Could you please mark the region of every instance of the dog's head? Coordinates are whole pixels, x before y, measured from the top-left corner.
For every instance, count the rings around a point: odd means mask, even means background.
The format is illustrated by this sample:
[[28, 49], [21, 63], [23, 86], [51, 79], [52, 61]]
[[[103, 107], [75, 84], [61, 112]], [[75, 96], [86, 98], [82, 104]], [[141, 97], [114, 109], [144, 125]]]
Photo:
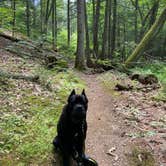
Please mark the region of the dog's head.
[[85, 90], [83, 90], [81, 94], [78, 95], [78, 93], [77, 95], [74, 89], [69, 96], [68, 99], [68, 105], [70, 109], [70, 113], [72, 122], [75, 123], [80, 123], [84, 120], [86, 119], [86, 114], [88, 106], [88, 101], [87, 97], [85, 93]]

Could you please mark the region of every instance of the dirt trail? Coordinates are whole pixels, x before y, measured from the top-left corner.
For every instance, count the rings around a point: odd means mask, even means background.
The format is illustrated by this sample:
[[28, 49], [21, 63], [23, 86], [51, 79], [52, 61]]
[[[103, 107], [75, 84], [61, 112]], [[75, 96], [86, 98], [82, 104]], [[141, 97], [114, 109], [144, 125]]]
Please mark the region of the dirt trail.
[[[86, 148], [87, 154], [95, 159], [99, 164], [99, 166], [127, 166], [129, 165], [125, 154], [129, 152], [129, 146], [127, 145], [128, 141], [128, 138], [122, 136], [125, 131], [128, 130], [125, 125], [121, 117], [118, 117], [114, 111], [113, 113], [114, 101], [111, 95], [112, 94], [107, 93], [105, 89], [103, 88], [101, 84], [97, 79], [97, 75], [91, 75], [79, 74], [83, 80], [85, 80], [87, 84], [87, 87], [86, 92], [89, 99], [89, 105], [87, 121], [88, 121], [88, 132], [86, 142]], [[107, 152], [112, 148], [116, 148], [116, 149], [113, 153], [117, 155], [118, 159], [114, 156], [108, 155]]]

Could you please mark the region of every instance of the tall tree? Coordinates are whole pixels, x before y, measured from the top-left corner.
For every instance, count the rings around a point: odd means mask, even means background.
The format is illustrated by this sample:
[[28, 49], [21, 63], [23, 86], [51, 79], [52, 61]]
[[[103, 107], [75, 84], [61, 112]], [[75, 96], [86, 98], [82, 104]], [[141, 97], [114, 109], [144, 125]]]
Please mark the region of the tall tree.
[[138, 39], [138, 0], [135, 0], [135, 43], [137, 43]]
[[26, 24], [27, 32], [27, 36], [30, 37], [30, 1], [28, 0], [26, 0]]
[[105, 5], [105, 13], [104, 26], [103, 39], [102, 46], [102, 50], [101, 59], [103, 59], [107, 58], [108, 54], [108, 38], [109, 34], [108, 36], [109, 26], [109, 18], [110, 4], [110, 0], [106, 0]]
[[111, 58], [111, 35], [112, 25], [111, 27], [112, 23], [111, 25], [112, 21], [111, 17], [112, 15], [112, 0], [110, 0], [109, 4], [110, 2], [109, 15], [109, 21], [108, 25], [109, 23], [108, 34], [108, 58], [112, 59]]
[[52, 41], [53, 49], [57, 48], [56, 47], [56, 43], [57, 35], [56, 36], [57, 32], [57, 29], [56, 16], [57, 18], [56, 13], [56, 0], [52, 0]]
[[85, 51], [86, 55], [86, 63], [88, 67], [92, 67], [92, 63], [90, 55], [90, 46], [89, 31], [88, 20], [87, 11], [86, 0], [84, 0], [84, 6], [85, 20], [85, 25], [86, 39], [86, 47]]
[[37, 14], [36, 7], [35, 0], [33, 0], [33, 28], [37, 27], [36, 26], [36, 18]]
[[149, 24], [149, 28], [152, 26], [156, 19], [157, 14], [159, 6], [159, 0], [155, 0], [154, 3], [154, 5], [153, 5], [151, 14]]
[[85, 68], [85, 60], [84, 56], [85, 56], [84, 46], [84, 42], [85, 28], [85, 23], [84, 2], [83, 0], [77, 0], [77, 51], [75, 63], [75, 67], [80, 70], [81, 70]]
[[49, 17], [51, 13], [51, 12], [50, 13], [49, 11], [49, 7], [50, 9], [50, 11], [52, 10], [51, 9], [55, 7], [54, 6], [53, 2], [51, 7], [50, 4], [50, 0], [47, 0], [46, 7], [45, 15], [44, 22], [44, 32], [47, 36], [47, 31], [48, 25]]
[[115, 50], [116, 38], [116, 31], [117, 17], [117, 0], [113, 0], [113, 19], [112, 28], [111, 43], [111, 55], [113, 55]]
[[127, 67], [131, 66], [132, 62], [138, 59], [145, 49], [146, 47], [155, 35], [160, 31], [164, 24], [166, 20], [166, 5], [165, 7], [158, 19], [157, 19], [153, 25], [150, 29], [145, 35], [139, 44], [135, 49], [133, 52], [128, 58], [125, 63], [126, 68]]
[[41, 31], [40, 29], [41, 32], [41, 36], [43, 32], [43, 0], [40, 0], [40, 25]]
[[68, 46], [70, 46], [70, 34], [71, 36], [70, 27], [70, 0], [68, 0], [67, 7], [67, 28], [68, 36], [67, 34], [68, 38]]
[[13, 18], [12, 25], [13, 23], [12, 28], [12, 36], [14, 37], [15, 32], [15, 28], [16, 24], [15, 26], [16, 22], [16, 0], [12, 0], [12, 6], [13, 14]]
[[93, 34], [94, 32], [93, 37], [93, 45], [94, 49], [93, 47], [95, 55], [98, 56], [98, 46], [99, 48], [98, 40], [98, 36], [99, 22], [100, 12], [101, 4], [101, 0], [97, 0], [95, 14], [94, 19], [94, 23]]

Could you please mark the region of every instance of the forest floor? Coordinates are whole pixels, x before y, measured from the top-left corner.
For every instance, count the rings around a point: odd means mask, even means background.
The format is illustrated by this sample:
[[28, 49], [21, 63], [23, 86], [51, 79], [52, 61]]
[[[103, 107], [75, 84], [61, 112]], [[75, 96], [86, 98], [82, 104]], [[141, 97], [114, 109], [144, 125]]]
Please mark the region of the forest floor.
[[[80, 91], [86, 87], [86, 92], [89, 99], [89, 105], [87, 121], [88, 121], [88, 130], [86, 142], [86, 153], [97, 161], [100, 166], [166, 166], [166, 113], [166, 103], [152, 99], [158, 92], [158, 90], [152, 90], [146, 87], [141, 90], [124, 91], [118, 92], [114, 89], [116, 84], [122, 79], [128, 82], [129, 78], [122, 73], [115, 71], [111, 71], [100, 74], [92, 74], [89, 70], [83, 73], [75, 71], [72, 69], [65, 69], [57, 71], [57, 69], [49, 70], [37, 61], [31, 59], [19, 57], [15, 54], [10, 53], [4, 48], [13, 43], [0, 37], [0, 70], [12, 73], [18, 73], [24, 75], [32, 75], [36, 74], [40, 75], [40, 83], [23, 80], [5, 79], [1, 77], [0, 81], [0, 165], [4, 166], [9, 165], [41, 165], [46, 166], [51, 165], [53, 160], [52, 149], [52, 140], [56, 133], [56, 124], [63, 106], [70, 91], [74, 88]], [[143, 86], [138, 84], [134, 82], [138, 86]]]
[[[102, 74], [85, 74], [79, 73], [80, 77], [87, 83], [87, 88], [86, 92], [88, 96], [89, 100], [88, 121], [88, 130], [86, 146], [87, 154], [94, 158], [98, 162], [100, 166], [130, 166], [128, 165], [137, 166], [150, 166], [157, 165], [162, 166], [166, 165], [166, 151], [165, 118], [166, 105], [162, 102], [158, 102], [152, 101], [151, 97], [156, 93], [155, 91], [151, 92], [115, 92], [114, 87], [109, 88], [105, 86], [102, 82], [103, 78], [107, 79], [108, 75], [107, 72], [106, 77]], [[115, 82], [116, 73], [113, 73], [114, 77], [112, 77], [112, 81]]]

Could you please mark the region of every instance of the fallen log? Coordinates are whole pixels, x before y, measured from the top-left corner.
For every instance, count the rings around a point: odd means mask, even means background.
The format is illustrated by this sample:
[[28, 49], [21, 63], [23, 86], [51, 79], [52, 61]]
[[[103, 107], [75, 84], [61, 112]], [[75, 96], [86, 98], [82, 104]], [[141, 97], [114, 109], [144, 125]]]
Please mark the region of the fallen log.
[[0, 77], [2, 77], [14, 79], [22, 79], [28, 81], [34, 82], [38, 82], [39, 80], [39, 76], [37, 75], [31, 76], [27, 76], [19, 74], [14, 74], [5, 72], [1, 70], [0, 73]]
[[0, 32], [0, 36], [4, 37], [5, 38], [14, 42], [17, 42], [21, 40], [21, 39], [8, 35], [4, 33]]
[[128, 84], [127, 85], [123, 84], [117, 83], [115, 87], [115, 90], [118, 91], [124, 91], [137, 90], [141, 90], [145, 92], [147, 92], [157, 89], [161, 88], [162, 87], [158, 84], [155, 84], [147, 85], [139, 87], [133, 87], [132, 85]]
[[117, 83], [115, 87], [115, 90], [120, 91], [128, 91], [133, 89], [133, 86], [128, 84], [126, 86], [124, 83], [124, 85]]
[[131, 80], [136, 80], [143, 84], [147, 85], [148, 84], [157, 84], [158, 82], [158, 78], [153, 74], [144, 74], [146, 75], [140, 74], [132, 74], [130, 77]]

